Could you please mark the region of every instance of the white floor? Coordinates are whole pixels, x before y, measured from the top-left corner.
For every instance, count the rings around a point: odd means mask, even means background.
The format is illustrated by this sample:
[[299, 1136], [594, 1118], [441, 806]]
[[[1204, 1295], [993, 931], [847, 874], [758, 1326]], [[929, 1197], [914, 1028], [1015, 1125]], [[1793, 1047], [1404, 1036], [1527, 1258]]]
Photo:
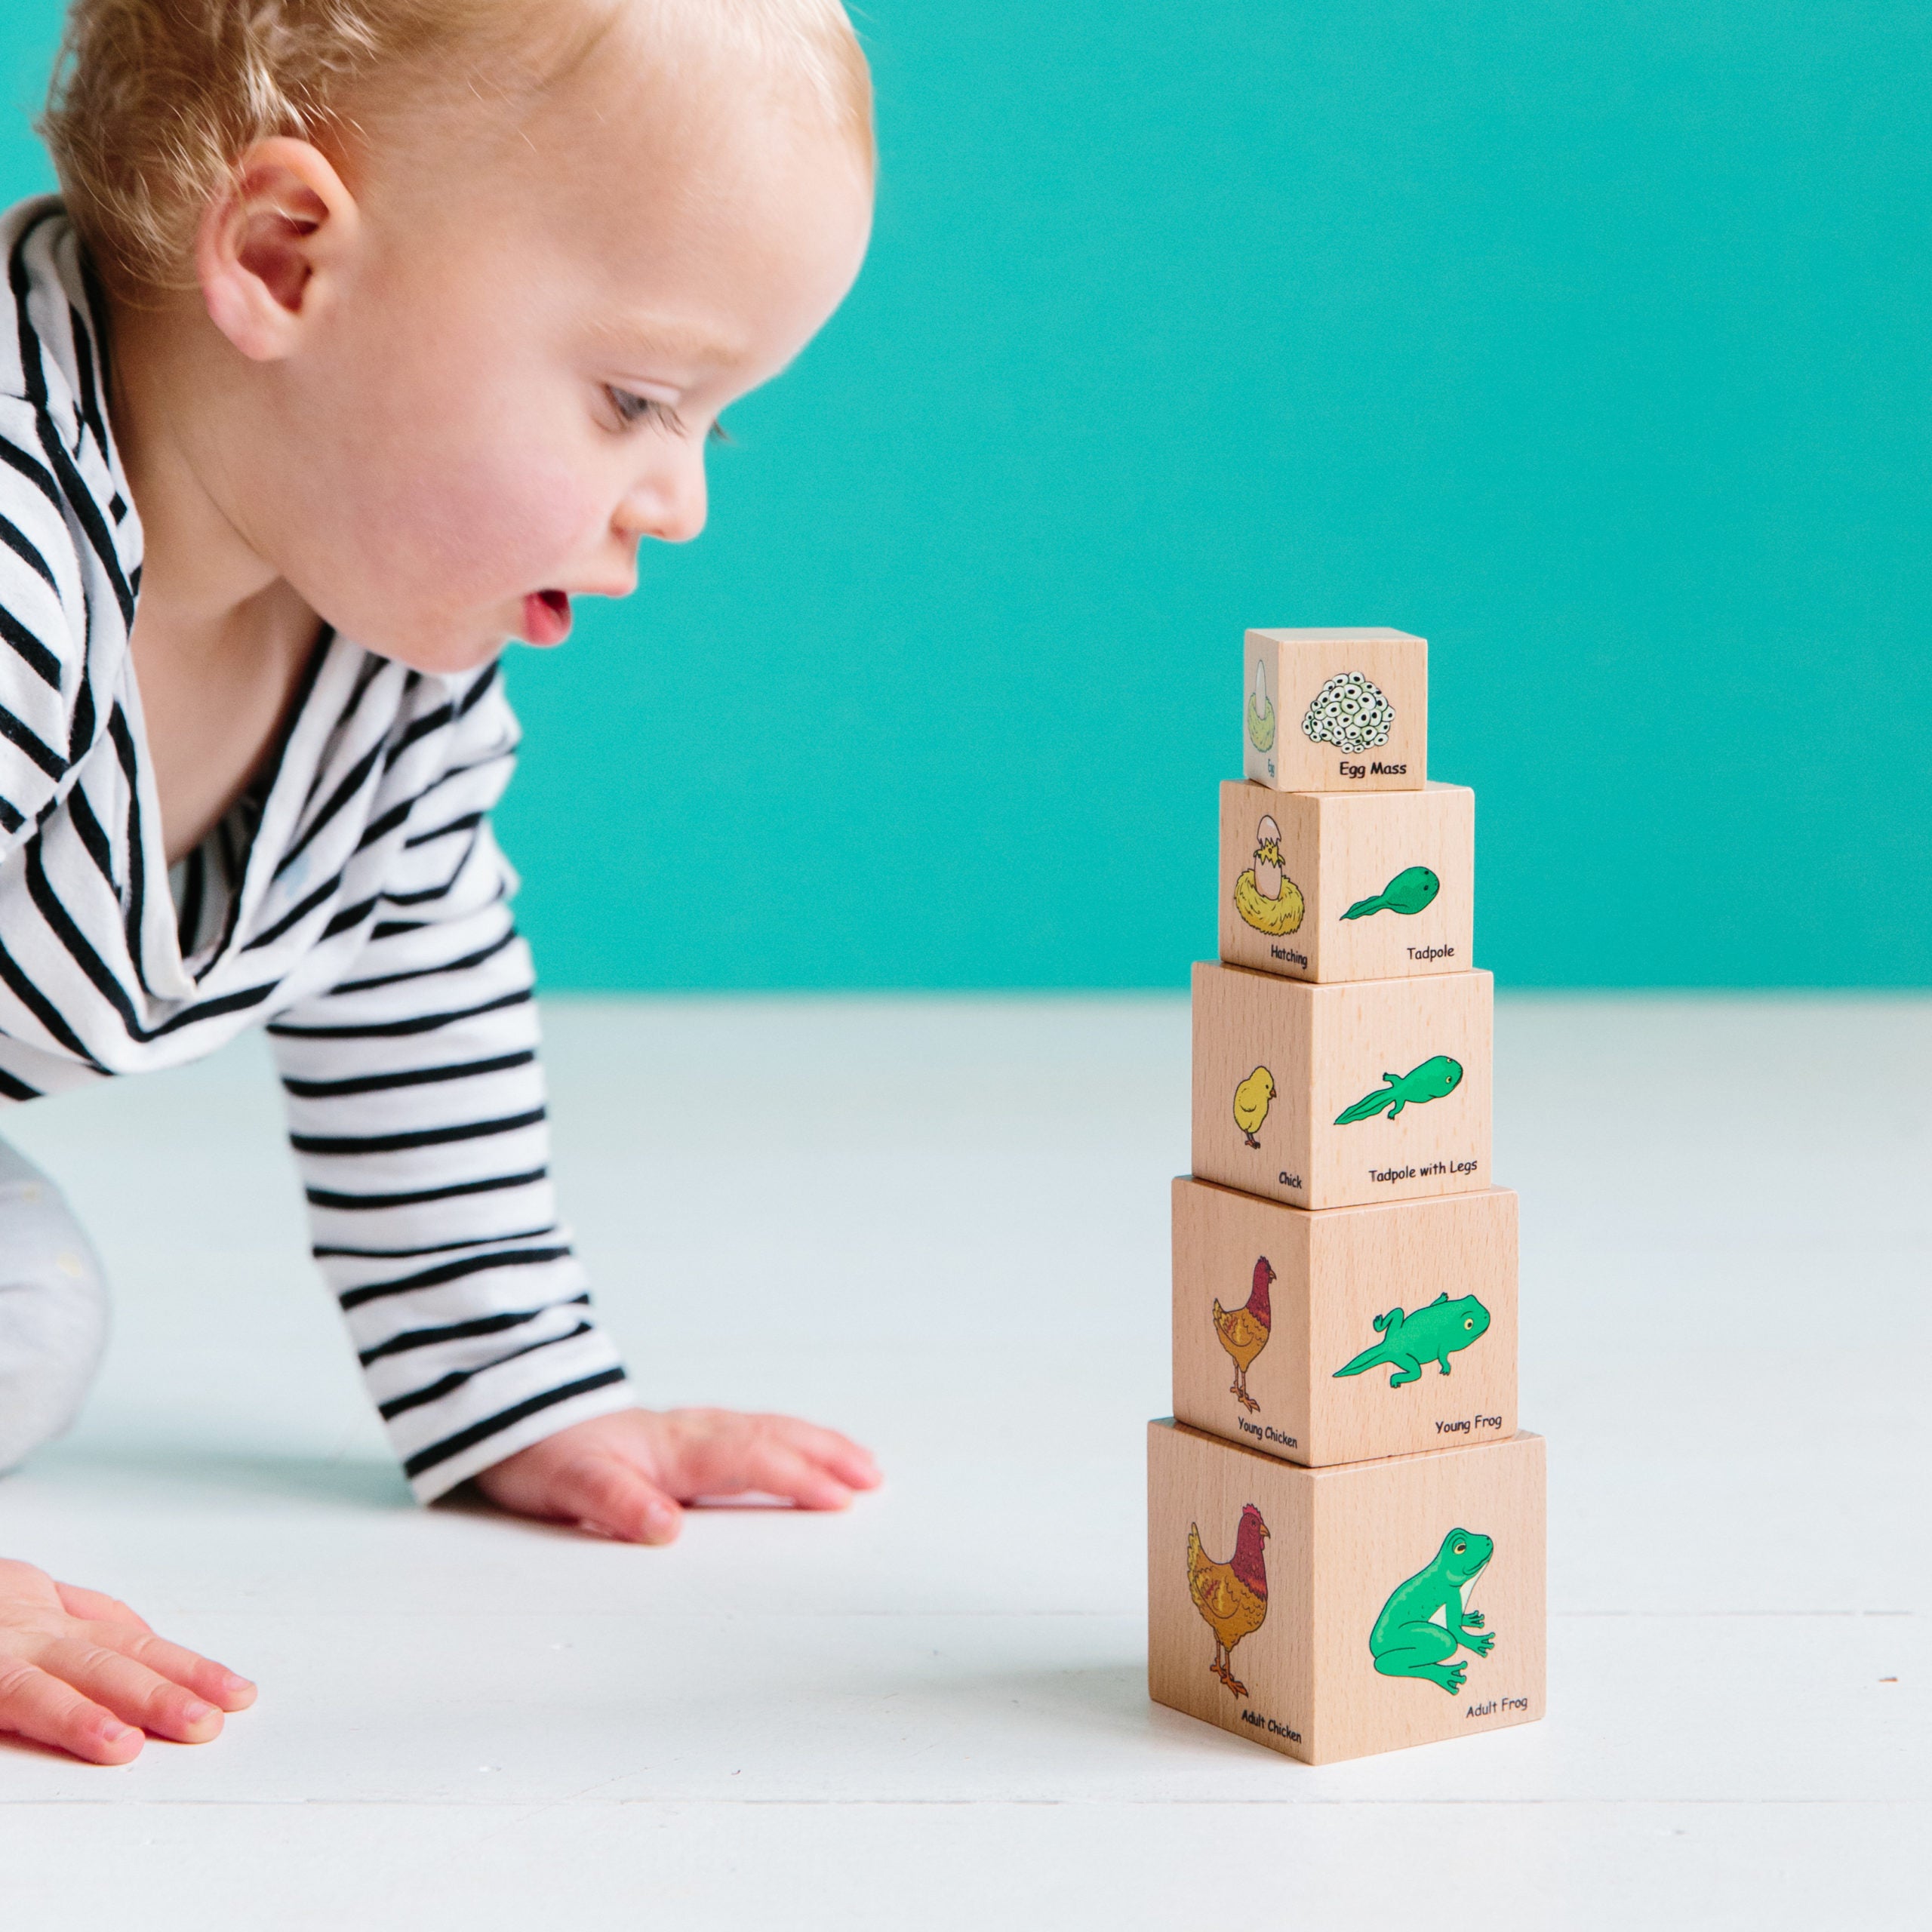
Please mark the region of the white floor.
[[88, 1217], [118, 1281], [119, 1328], [108, 1372], [79, 1430], [0, 1488], [0, 1550], [125, 1596], [162, 1629], [259, 1678], [261, 1702], [205, 1749], [152, 1744], [134, 1767], [105, 1772], [0, 1746], [0, 1922], [257, 1929], [685, 1926], [724, 1911], [775, 1928], [1244, 1927], [1879, 1928], [1928, 1922], [1926, 1451], [1932, 1235], [1932, 1001], [1507, 1001], [1499, 1017], [1497, 1173], [1524, 1197], [1523, 1416], [1552, 1445], [1551, 1717], [1542, 1725], [1315, 1771], [1148, 1704], [1143, 1681], [1143, 1421], [1165, 1408], [1168, 1177], [1187, 1164], [1188, 1039], [1182, 1001], [1069, 1000], [554, 1003], [547, 1020], [565, 1198], [647, 1399], [787, 1407], [848, 1428], [881, 1453], [890, 1486], [842, 1518], [709, 1511], [670, 1552], [632, 1550], [405, 1499], [309, 1263], [274, 1091], [256, 1043], [184, 1074], [13, 1112], [0, 1127], [57, 1172]]

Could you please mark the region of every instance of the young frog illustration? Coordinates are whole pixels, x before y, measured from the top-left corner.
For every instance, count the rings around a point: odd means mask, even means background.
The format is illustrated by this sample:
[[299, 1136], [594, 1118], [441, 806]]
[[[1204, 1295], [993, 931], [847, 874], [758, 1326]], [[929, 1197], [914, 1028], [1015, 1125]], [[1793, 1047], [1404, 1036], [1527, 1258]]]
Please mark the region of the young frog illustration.
[[1334, 1378], [1352, 1377], [1385, 1364], [1392, 1370], [1388, 1386], [1398, 1388], [1419, 1380], [1423, 1362], [1435, 1361], [1442, 1375], [1451, 1374], [1450, 1354], [1468, 1347], [1487, 1331], [1491, 1321], [1489, 1312], [1475, 1297], [1463, 1297], [1452, 1302], [1445, 1291], [1432, 1303], [1407, 1315], [1399, 1306], [1374, 1318], [1373, 1325], [1383, 1339], [1334, 1372]]

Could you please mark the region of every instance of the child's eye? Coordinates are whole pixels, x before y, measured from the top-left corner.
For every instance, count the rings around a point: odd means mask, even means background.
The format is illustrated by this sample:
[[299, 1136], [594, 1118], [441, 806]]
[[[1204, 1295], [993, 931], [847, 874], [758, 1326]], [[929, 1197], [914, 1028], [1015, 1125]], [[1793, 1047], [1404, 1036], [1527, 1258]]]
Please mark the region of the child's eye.
[[677, 433], [683, 433], [684, 425], [674, 408], [660, 401], [606, 385], [604, 389], [623, 427], [628, 429], [641, 422], [653, 421]]

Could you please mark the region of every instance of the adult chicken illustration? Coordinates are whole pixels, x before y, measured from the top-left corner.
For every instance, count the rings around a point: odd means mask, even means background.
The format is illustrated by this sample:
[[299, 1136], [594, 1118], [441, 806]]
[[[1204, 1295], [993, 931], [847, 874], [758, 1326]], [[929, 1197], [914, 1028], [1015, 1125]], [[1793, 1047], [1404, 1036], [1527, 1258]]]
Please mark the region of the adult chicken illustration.
[[1217, 1651], [1209, 1668], [1237, 1698], [1247, 1696], [1247, 1687], [1232, 1675], [1231, 1665], [1232, 1651], [1241, 1640], [1260, 1627], [1267, 1614], [1267, 1583], [1263, 1545], [1269, 1532], [1257, 1508], [1251, 1503], [1244, 1506], [1238, 1527], [1235, 1550], [1229, 1562], [1214, 1562], [1206, 1555], [1196, 1524], [1190, 1523], [1187, 1550], [1188, 1581], [1191, 1599], [1214, 1635]]
[[1213, 1303], [1212, 1319], [1220, 1343], [1234, 1362], [1235, 1378], [1229, 1390], [1248, 1411], [1257, 1412], [1260, 1405], [1247, 1393], [1245, 1380], [1246, 1371], [1269, 1342], [1272, 1321], [1269, 1290], [1277, 1275], [1265, 1256], [1255, 1261], [1251, 1294], [1245, 1305], [1232, 1310], [1224, 1309], [1217, 1298]]

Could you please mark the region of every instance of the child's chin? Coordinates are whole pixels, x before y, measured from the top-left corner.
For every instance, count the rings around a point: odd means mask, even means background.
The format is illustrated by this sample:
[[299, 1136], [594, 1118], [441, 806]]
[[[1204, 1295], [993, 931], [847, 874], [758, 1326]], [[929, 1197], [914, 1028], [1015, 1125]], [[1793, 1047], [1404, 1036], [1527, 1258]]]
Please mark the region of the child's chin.
[[356, 640], [376, 654], [426, 675], [455, 675], [478, 670], [494, 660], [509, 644], [518, 641], [513, 637], [480, 626], [472, 635], [449, 639], [388, 641], [363, 638]]

